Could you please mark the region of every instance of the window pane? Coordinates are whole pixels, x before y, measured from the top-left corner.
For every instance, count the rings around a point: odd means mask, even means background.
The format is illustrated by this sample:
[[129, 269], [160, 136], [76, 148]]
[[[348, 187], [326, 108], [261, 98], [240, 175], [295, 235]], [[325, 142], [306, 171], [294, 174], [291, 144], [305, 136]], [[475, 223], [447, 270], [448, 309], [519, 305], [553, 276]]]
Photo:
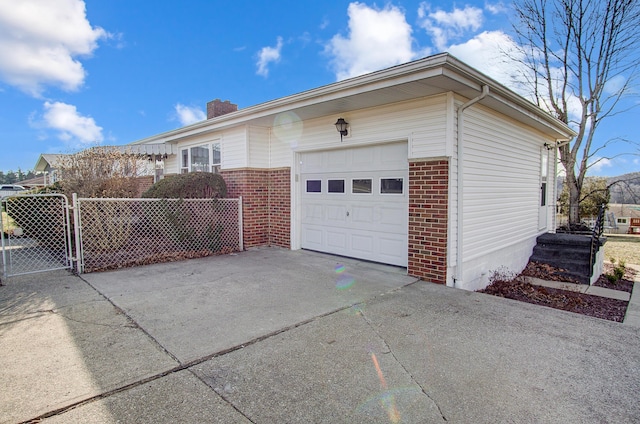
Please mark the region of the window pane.
[[307, 180], [306, 183], [306, 192], [309, 193], [320, 193], [321, 191], [321, 180]]
[[328, 192], [331, 193], [344, 193], [344, 180], [328, 180]]
[[357, 194], [368, 194], [372, 193], [372, 179], [353, 179], [352, 182], [352, 193]]
[[381, 194], [403, 194], [403, 178], [387, 178], [385, 179], [381, 179], [381, 185], [380, 190]]
[[220, 164], [221, 162], [220, 143], [214, 143], [213, 146], [213, 160], [212, 164], [215, 165]]
[[210, 172], [209, 151], [209, 147], [191, 147], [191, 171], [200, 172]]
[[182, 168], [188, 168], [189, 163], [188, 160], [188, 151], [187, 149], [183, 149], [182, 151], [181, 149], [182, 163]]

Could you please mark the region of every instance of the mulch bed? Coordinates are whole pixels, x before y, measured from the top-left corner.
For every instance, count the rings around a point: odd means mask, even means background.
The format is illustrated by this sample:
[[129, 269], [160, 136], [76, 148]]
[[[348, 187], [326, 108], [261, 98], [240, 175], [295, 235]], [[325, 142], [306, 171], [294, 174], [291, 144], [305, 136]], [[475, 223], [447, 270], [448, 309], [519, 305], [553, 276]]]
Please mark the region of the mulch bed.
[[[494, 277], [493, 282], [480, 292], [553, 308], [618, 322], [623, 322], [628, 304], [627, 301], [612, 299], [564, 290], [533, 285], [524, 281], [523, 276], [528, 276], [551, 281], [566, 281], [566, 278], [560, 277], [563, 271], [543, 264], [529, 263], [523, 273], [513, 279]], [[633, 272], [628, 270], [623, 279], [616, 283], [610, 283], [603, 274], [596, 284], [601, 286], [630, 292], [633, 287]], [[605, 269], [605, 273], [611, 271], [613, 267], [609, 270]]]
[[626, 292], [631, 293], [633, 289], [634, 279], [636, 272], [630, 268], [626, 268], [626, 271], [622, 279], [615, 282], [611, 282], [604, 274], [613, 274], [614, 265], [609, 263], [605, 263], [604, 266], [603, 274], [594, 284], [594, 285], [602, 287]]

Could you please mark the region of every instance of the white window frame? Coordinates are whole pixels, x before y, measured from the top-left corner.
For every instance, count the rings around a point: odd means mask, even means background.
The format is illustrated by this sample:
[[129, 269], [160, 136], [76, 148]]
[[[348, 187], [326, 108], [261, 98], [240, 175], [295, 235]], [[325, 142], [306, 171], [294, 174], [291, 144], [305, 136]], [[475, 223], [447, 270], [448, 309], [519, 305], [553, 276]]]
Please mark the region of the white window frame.
[[[324, 185], [322, 179], [320, 178], [311, 178], [309, 179], [305, 179], [305, 181], [304, 190], [305, 194], [316, 195], [322, 194], [322, 190]], [[319, 181], [320, 183], [320, 191], [308, 191], [308, 182], [310, 182], [311, 181]]]
[[[206, 172], [219, 173], [221, 165], [221, 143], [218, 141], [186, 146], [180, 149], [179, 162], [180, 160], [180, 173], [195, 172]], [[196, 148], [204, 148], [208, 149], [209, 163], [200, 165], [205, 169], [194, 169], [194, 165], [192, 162], [192, 149]], [[216, 164], [214, 153], [217, 149], [219, 153], [219, 159]], [[184, 153], [186, 153], [186, 165], [183, 160], [185, 158]]]
[[[352, 178], [350, 182], [350, 190], [352, 195], [361, 196], [373, 196], [375, 191], [375, 178], [371, 177], [361, 177], [357, 178]], [[354, 192], [353, 189], [353, 182], [356, 180], [367, 180], [371, 181], [371, 191], [367, 193], [365, 192]]]
[[[382, 196], [404, 196], [406, 192], [406, 185], [407, 181], [405, 177], [399, 176], [389, 176], [387, 177], [380, 177], [378, 180], [379, 185], [378, 188], [378, 193]], [[384, 180], [402, 180], [402, 192], [400, 193], [383, 193], [382, 191], [383, 187], [382, 181]]]

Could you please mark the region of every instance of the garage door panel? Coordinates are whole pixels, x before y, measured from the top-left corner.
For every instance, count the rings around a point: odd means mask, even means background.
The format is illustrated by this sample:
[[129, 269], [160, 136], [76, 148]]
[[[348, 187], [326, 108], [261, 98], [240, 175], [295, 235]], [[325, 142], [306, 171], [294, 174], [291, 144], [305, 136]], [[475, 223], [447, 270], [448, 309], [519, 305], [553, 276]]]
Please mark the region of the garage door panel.
[[304, 222], [321, 224], [324, 220], [324, 215], [323, 211], [324, 209], [323, 205], [317, 204], [305, 204], [302, 209], [303, 209], [302, 217]]
[[360, 225], [364, 225], [369, 227], [376, 222], [375, 215], [376, 217], [375, 209], [377, 209], [373, 206], [353, 206], [349, 209], [351, 209], [352, 220], [353, 224]]
[[397, 219], [407, 210], [401, 207], [381, 206], [378, 210], [378, 217], [377, 224], [378, 228], [381, 232], [398, 233], [407, 233], [407, 223], [406, 219]]
[[[378, 150], [380, 157], [380, 163], [384, 165], [388, 164], [393, 164], [404, 161], [407, 161], [408, 154], [406, 149], [401, 149], [397, 148], [397, 145], [384, 145], [380, 146]], [[384, 166], [382, 167], [384, 170]]]
[[346, 168], [348, 164], [347, 155], [348, 157], [348, 150], [336, 150], [336, 151], [325, 152], [326, 161], [322, 164], [325, 166], [324, 170], [341, 170]]
[[380, 244], [380, 252], [385, 255], [396, 257], [398, 256], [400, 252], [406, 250], [406, 239], [400, 239], [393, 237], [386, 237], [382, 236], [379, 238]]
[[367, 255], [374, 255], [374, 245], [375, 241], [373, 235], [364, 233], [358, 234], [351, 234], [351, 249], [358, 254]]
[[369, 169], [374, 161], [374, 157], [375, 151], [372, 149], [360, 149], [360, 151], [354, 151], [353, 153], [352, 164], [354, 165], [353, 169]]
[[[364, 147], [332, 151], [306, 153], [300, 154], [302, 190], [301, 196], [302, 210], [302, 247], [320, 251], [403, 266], [407, 265], [408, 196], [406, 192], [408, 177], [407, 144]], [[380, 179], [402, 179], [400, 194], [382, 194]], [[306, 180], [314, 180], [315, 193], [307, 188]], [[397, 188], [398, 184], [386, 185], [386, 193]], [[344, 181], [344, 191], [341, 183], [335, 184], [335, 180]], [[330, 193], [329, 180], [334, 182]]]
[[330, 249], [334, 249], [338, 253], [343, 253], [347, 251], [347, 237], [345, 232], [341, 231], [329, 230], [325, 230], [326, 234], [327, 245]]
[[302, 243], [309, 248], [316, 250], [319, 250], [323, 245], [323, 229], [320, 227], [316, 228], [309, 226], [305, 226], [302, 232]]
[[330, 204], [326, 206], [326, 215], [327, 219], [337, 225], [343, 226], [346, 225], [347, 217], [347, 205], [340, 205]]

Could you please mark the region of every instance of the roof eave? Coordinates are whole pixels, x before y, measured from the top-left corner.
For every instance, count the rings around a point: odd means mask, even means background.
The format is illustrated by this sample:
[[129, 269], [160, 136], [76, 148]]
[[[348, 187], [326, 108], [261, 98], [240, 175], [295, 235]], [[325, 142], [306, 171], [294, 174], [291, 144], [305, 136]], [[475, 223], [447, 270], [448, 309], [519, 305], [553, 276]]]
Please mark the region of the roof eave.
[[437, 76], [444, 76], [467, 87], [470, 91], [480, 93], [484, 84], [490, 87], [491, 98], [529, 119], [538, 128], [558, 139], [569, 139], [576, 134], [571, 128], [501, 84], [467, 65], [447, 53], [436, 55], [330, 84], [242, 109], [217, 117], [136, 141], [130, 144], [141, 144], [171, 142], [194, 135], [217, 131], [230, 127], [245, 124], [254, 120], [284, 112], [325, 103], [361, 93], [387, 88], [414, 81], [425, 80]]

